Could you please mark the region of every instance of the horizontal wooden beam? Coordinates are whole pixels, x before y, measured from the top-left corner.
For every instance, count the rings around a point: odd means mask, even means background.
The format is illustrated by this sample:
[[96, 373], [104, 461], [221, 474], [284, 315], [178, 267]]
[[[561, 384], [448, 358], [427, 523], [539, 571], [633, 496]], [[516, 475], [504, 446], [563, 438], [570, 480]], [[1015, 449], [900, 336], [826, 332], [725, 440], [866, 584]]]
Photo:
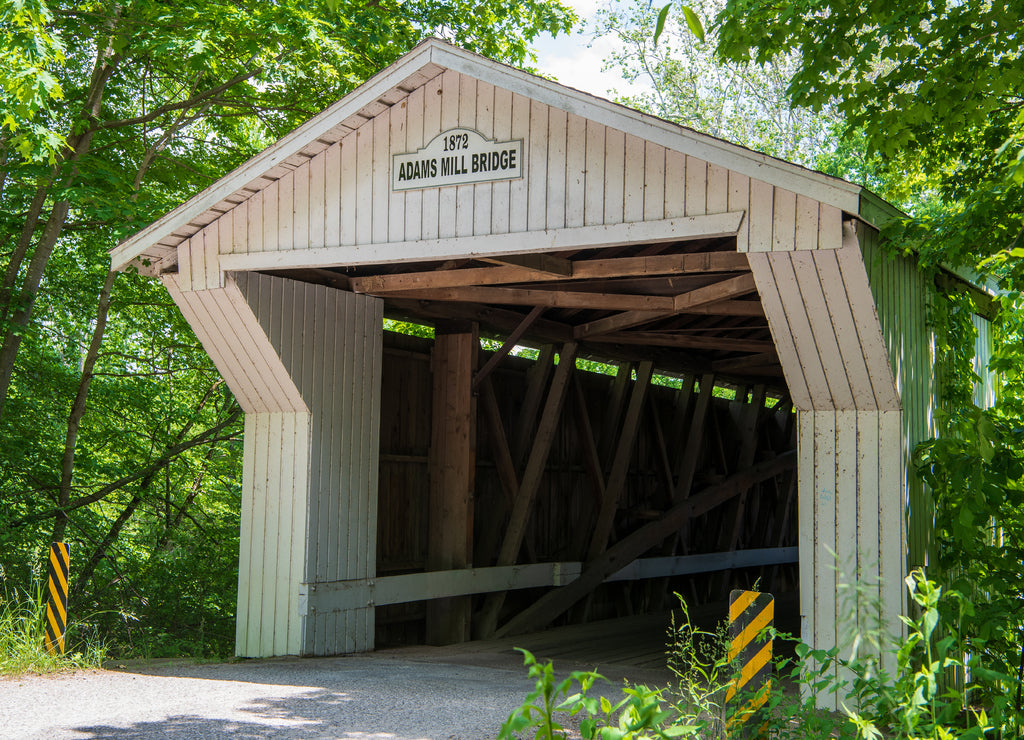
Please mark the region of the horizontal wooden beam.
[[723, 337], [714, 337], [695, 335], [679, 335], [651, 331], [645, 332], [612, 333], [588, 337], [588, 341], [607, 343], [656, 346], [739, 352], [768, 352], [774, 349], [774, 343], [769, 340], [758, 340]]
[[744, 357], [715, 361], [712, 364], [713, 369], [717, 371], [725, 371], [740, 370], [754, 368], [761, 368], [772, 365], [779, 364], [779, 360], [776, 351], [770, 351], [760, 352]]
[[634, 310], [579, 325], [574, 329], [574, 336], [579, 339], [623, 330], [684, 311], [754, 292], [756, 288], [752, 274], [745, 274], [730, 278], [673, 297], [672, 310], [659, 313], [646, 313]]
[[[300, 614], [332, 613], [370, 606], [378, 606], [501, 591], [566, 585], [578, 578], [583, 568], [583, 562], [573, 561], [427, 572], [322, 583], [305, 583], [300, 585], [299, 608]], [[671, 557], [656, 557], [635, 560], [606, 578], [606, 582], [637, 580], [712, 572], [728, 569], [794, 563], [798, 562], [798, 547], [780, 547]]]
[[[612, 258], [578, 261], [572, 263], [572, 280], [732, 272], [749, 271], [749, 261], [745, 254], [729, 251], [717, 252]], [[559, 281], [567, 279], [560, 275], [517, 266], [483, 267], [428, 271], [351, 278], [352, 289], [356, 292], [383, 294], [412, 290], [477, 285], [495, 285], [515, 283]]]
[[600, 248], [640, 243], [668, 243], [698, 238], [735, 236], [745, 214], [744, 210], [725, 213], [647, 221], [541, 230], [536, 231], [395, 242], [370, 243], [290, 250], [220, 255], [220, 265], [223, 270], [259, 270], [310, 267], [349, 266], [464, 258], [480, 259], [533, 252], [555, 252], [572, 249]]
[[573, 273], [573, 265], [571, 261], [561, 257], [543, 253], [534, 253], [518, 255], [508, 255], [500, 257], [490, 257], [485, 260], [492, 263], [523, 268], [538, 272], [546, 273], [556, 277], [571, 277]]
[[577, 292], [565, 290], [465, 286], [453, 288], [442, 288], [407, 291], [400, 294], [404, 298], [443, 301], [535, 306], [600, 310], [635, 310], [664, 312], [673, 310], [673, 297], [610, 293]]
[[[475, 304], [408, 300], [404, 299], [389, 299], [385, 308], [386, 315], [390, 314], [389, 308], [398, 314], [414, 318], [441, 319], [453, 318], [477, 321], [484, 325], [508, 332], [513, 332], [521, 324], [526, 315], [511, 310]], [[552, 320], [540, 318], [532, 322], [530, 334], [551, 341], [563, 342], [572, 340], [572, 327]]]

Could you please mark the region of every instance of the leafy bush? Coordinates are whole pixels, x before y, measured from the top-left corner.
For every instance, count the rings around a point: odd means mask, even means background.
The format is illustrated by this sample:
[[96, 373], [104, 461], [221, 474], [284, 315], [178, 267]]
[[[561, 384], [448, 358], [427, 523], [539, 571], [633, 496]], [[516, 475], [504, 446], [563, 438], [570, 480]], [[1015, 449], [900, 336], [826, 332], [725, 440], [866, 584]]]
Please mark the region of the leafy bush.
[[[919, 616], [902, 618], [908, 632], [904, 638], [879, 632], [859, 636], [848, 656], [841, 656], [838, 649], [815, 649], [797, 639], [795, 660], [778, 660], [768, 702], [747, 725], [760, 728], [760, 735], [781, 739], [838, 738], [920, 740], [971, 740], [989, 737], [1015, 737], [1020, 728], [1006, 706], [1008, 698], [995, 699], [979, 690], [980, 682], [997, 679], [971, 655], [965, 658], [964, 645], [955, 628], [969, 604], [958, 592], [946, 592], [917, 569], [905, 580]], [[551, 662], [541, 665], [529, 651], [522, 651], [536, 686], [504, 724], [498, 738], [548, 740], [568, 736], [558, 717], [574, 718], [584, 739], [617, 740], [653, 740], [657, 738], [700, 737], [709, 740], [726, 737], [730, 718], [723, 698], [738, 668], [727, 661], [728, 647], [722, 632], [710, 633], [693, 629], [684, 606], [684, 622], [670, 631], [670, 664], [679, 684], [670, 688], [625, 687], [617, 703], [588, 693], [602, 677], [592, 672], [576, 672], [558, 682]], [[842, 714], [818, 709], [816, 699], [835, 693], [841, 698]], [[739, 696], [729, 707], [743, 707], [751, 696]], [[889, 658], [895, 667], [890, 675], [885, 666]], [[771, 630], [775, 638], [792, 638]]]

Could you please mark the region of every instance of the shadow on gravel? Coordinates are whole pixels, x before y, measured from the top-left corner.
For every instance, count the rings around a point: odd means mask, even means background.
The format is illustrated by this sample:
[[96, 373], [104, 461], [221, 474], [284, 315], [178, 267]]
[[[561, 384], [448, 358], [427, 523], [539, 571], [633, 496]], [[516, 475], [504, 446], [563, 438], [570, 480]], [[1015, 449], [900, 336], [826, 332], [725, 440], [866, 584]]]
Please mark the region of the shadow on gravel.
[[171, 740], [190, 740], [216, 738], [278, 738], [299, 740], [327, 738], [371, 740], [476, 740], [497, 734], [497, 727], [487, 734], [436, 735], [436, 721], [433, 733], [422, 727], [423, 707], [380, 707], [369, 717], [363, 709], [357, 708], [352, 697], [330, 691], [323, 690], [283, 699], [256, 701], [240, 710], [254, 715], [252, 720], [222, 719], [185, 715], [168, 717], [159, 721], [142, 721], [123, 726], [109, 726], [99, 725], [75, 727], [75, 731], [95, 740], [167, 738]]

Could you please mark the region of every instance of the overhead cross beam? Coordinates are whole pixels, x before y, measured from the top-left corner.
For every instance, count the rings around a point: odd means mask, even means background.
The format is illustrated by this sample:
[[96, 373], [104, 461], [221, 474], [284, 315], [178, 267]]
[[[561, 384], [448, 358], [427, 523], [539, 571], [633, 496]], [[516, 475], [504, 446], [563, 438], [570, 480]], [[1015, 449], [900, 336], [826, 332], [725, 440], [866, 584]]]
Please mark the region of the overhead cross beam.
[[619, 331], [673, 315], [682, 311], [722, 301], [755, 292], [756, 288], [753, 277], [749, 272], [675, 296], [671, 310], [661, 312], [632, 310], [579, 325], [574, 330], [574, 337], [578, 339]]
[[[568, 276], [554, 272], [519, 265], [427, 271], [351, 278], [351, 286], [355, 292], [383, 295], [415, 290], [567, 280]], [[571, 279], [576, 280], [665, 275], [692, 273], [716, 273], [750, 271], [749, 263], [746, 254], [723, 251], [716, 252], [599, 259], [571, 262]]]

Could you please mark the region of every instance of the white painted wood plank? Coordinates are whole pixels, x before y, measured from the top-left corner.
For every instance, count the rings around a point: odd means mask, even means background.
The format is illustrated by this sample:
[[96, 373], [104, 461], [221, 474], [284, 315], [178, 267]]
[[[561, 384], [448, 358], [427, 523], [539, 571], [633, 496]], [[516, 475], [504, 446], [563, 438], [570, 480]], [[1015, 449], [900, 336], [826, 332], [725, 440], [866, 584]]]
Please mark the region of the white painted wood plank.
[[373, 243], [373, 224], [374, 212], [373, 208], [374, 190], [373, 176], [375, 127], [370, 123], [356, 130], [356, 196], [354, 201], [355, 221], [355, 243]]
[[[333, 150], [329, 148], [312, 158], [309, 163], [308, 196], [308, 206], [306, 210], [306, 216], [308, 220], [308, 230], [304, 243], [300, 243], [297, 236], [296, 247], [308, 248], [312, 246], [321, 246], [327, 243], [325, 239], [327, 216], [327, 187], [326, 178], [328, 154]], [[329, 243], [337, 243], [336, 237]]]
[[750, 199], [748, 214], [749, 223], [748, 240], [748, 250], [752, 252], [771, 251], [774, 208], [773, 186], [759, 180], [751, 179], [749, 183]]
[[838, 249], [842, 247], [843, 236], [842, 225], [842, 210], [822, 202], [819, 212], [819, 228], [818, 249]]
[[[442, 104], [444, 75], [439, 75], [425, 85], [422, 141], [424, 146], [442, 131]], [[438, 238], [440, 213], [439, 208], [440, 188], [430, 188], [422, 191], [422, 239], [433, 239]]]
[[293, 489], [295, 493], [292, 499], [292, 527], [289, 578], [291, 584], [288, 599], [288, 638], [287, 655], [300, 655], [303, 623], [299, 616], [299, 585], [303, 579], [305, 553], [306, 525], [308, 514], [310, 447], [310, 429], [311, 415], [307, 413], [295, 414], [294, 466], [294, 476]]
[[[635, 222], [643, 220], [643, 190], [645, 161], [644, 156], [645, 142], [638, 137], [626, 135], [625, 142], [623, 217], [625, 222]], [[688, 211], [687, 215], [693, 215]]]
[[751, 218], [750, 209], [751, 205], [750, 188], [750, 178], [746, 176], [729, 170], [729, 180], [728, 207], [730, 211], [742, 210], [748, 212], [737, 234], [737, 252], [749, 252], [749, 238]]
[[721, 213], [729, 210], [729, 171], [721, 166], [709, 163], [707, 170], [707, 183], [706, 200], [708, 213]]
[[607, 157], [606, 152], [606, 128], [589, 120], [586, 125], [584, 192], [584, 224], [591, 225], [605, 223], [604, 204], [606, 185], [606, 178], [605, 167]]
[[[511, 181], [506, 181], [493, 183], [491, 193], [491, 233], [508, 233], [510, 226], [510, 203]], [[497, 141], [509, 141], [512, 136], [512, 93], [506, 89], [497, 86], [494, 91], [494, 136]]]
[[280, 181], [275, 181], [262, 191], [264, 197], [263, 208], [263, 251], [274, 251], [279, 249], [279, 242], [278, 225], [280, 210]]
[[401, 104], [390, 109], [389, 151], [385, 152], [382, 160], [378, 159], [375, 165], [384, 167], [383, 172], [379, 171], [374, 176], [386, 178], [388, 185], [385, 193], [389, 201], [388, 214], [387, 240], [402, 241], [407, 240], [405, 226], [407, 195], [405, 191], [392, 192], [390, 187], [391, 179], [390, 169], [393, 155], [413, 151], [408, 144], [408, 113], [407, 106]]
[[[473, 235], [475, 213], [474, 204], [475, 185], [462, 185], [455, 188], [456, 205], [455, 210], [455, 236], [461, 236]], [[473, 77], [462, 75], [460, 79], [458, 126], [476, 130], [477, 84]]]
[[806, 307], [801, 297], [799, 284], [795, 275], [790, 253], [779, 252], [769, 255], [769, 262], [798, 359], [797, 365], [801, 370], [812, 407], [816, 409], [833, 408], [833, 402], [811, 325], [808, 318]]
[[570, 228], [584, 226], [585, 216], [586, 175], [587, 159], [587, 121], [579, 116], [568, 114], [567, 119], [567, 144], [565, 225]]
[[280, 583], [278, 576], [280, 535], [281, 531], [282, 469], [286, 452], [282, 449], [282, 428], [285, 414], [275, 413], [269, 415], [269, 441], [267, 453], [266, 513], [262, 546], [263, 563], [262, 568], [263, 585], [260, 651], [263, 656], [273, 655], [277, 636], [277, 601]]
[[[620, 131], [605, 127], [605, 189], [604, 220], [605, 224], [615, 224], [624, 222], [625, 197], [624, 193], [625, 181], [625, 135]], [[679, 216], [686, 215], [680, 212]]]
[[190, 292], [194, 290], [193, 283], [193, 274], [192, 257], [193, 245], [202, 241], [202, 233], [200, 232], [184, 241], [177, 246], [178, 261], [177, 286], [181, 291]]
[[351, 309], [354, 296], [345, 294], [340, 301], [334, 303], [333, 312], [335, 316], [336, 342], [333, 358], [334, 390], [334, 412], [332, 420], [335, 439], [339, 440], [336, 465], [339, 484], [336, 489], [337, 504], [334, 509], [333, 527], [341, 536], [334, 549], [329, 580], [342, 580], [348, 577], [358, 575], [355, 569], [358, 557], [360, 526], [358, 519], [359, 500], [362, 493], [359, 489], [359, 467], [364, 462], [358, 459], [359, 429], [360, 420], [355, 415], [359, 406], [355, 397], [358, 391], [357, 364], [358, 339], [356, 317]]
[[692, 156], [687, 155], [686, 172], [686, 215], [698, 215], [707, 213], [707, 162]]
[[772, 229], [772, 251], [793, 251], [795, 242], [796, 222], [796, 194], [780, 188], [774, 188], [774, 199]]
[[890, 363], [889, 352], [882, 334], [882, 329], [861, 253], [858, 247], [852, 245], [835, 252], [856, 327], [858, 337], [878, 408], [885, 410], [899, 409], [899, 403], [894, 376]]
[[270, 445], [270, 436], [271, 414], [258, 414], [256, 419], [257, 429], [256, 441], [257, 455], [255, 463], [253, 493], [254, 509], [252, 535], [254, 545], [259, 548], [255, 559], [260, 570], [249, 593], [249, 602], [250, 626], [246, 654], [252, 656], [262, 656], [264, 644], [263, 636], [265, 615], [264, 605], [269, 598], [264, 599], [264, 591], [266, 584], [264, 577], [265, 561], [265, 544], [268, 504], [267, 499], [270, 458], [274, 453]]
[[526, 229], [530, 231], [543, 230], [546, 226], [547, 146], [548, 137], [547, 122], [548, 107], [531, 100], [529, 107], [529, 136], [525, 144], [524, 158], [526, 162], [527, 198]]
[[249, 253], [260, 252], [264, 250], [264, 236], [263, 211], [265, 191], [256, 192], [247, 202], [248, 212], [247, 242], [244, 252]]
[[[857, 514], [858, 486], [857, 411], [837, 411], [835, 415], [836, 443], [835, 523], [837, 580], [836, 597], [836, 644], [843, 655], [849, 655], [858, 635], [857, 556]], [[842, 680], [853, 682], [855, 675], [848, 669], [840, 669], [838, 676]]]
[[254, 508], [254, 479], [256, 459], [256, 414], [244, 414], [242, 484], [240, 510], [239, 567], [237, 597], [235, 655], [240, 657], [245, 655], [249, 642], [250, 619], [249, 606], [250, 590], [254, 584], [253, 543], [252, 539]]
[[817, 249], [819, 233], [819, 202], [803, 195], [797, 195], [795, 206], [795, 240], [794, 249], [801, 250]]
[[749, 253], [749, 261], [761, 301], [784, 373], [791, 397], [795, 408], [802, 411], [810, 411], [813, 407], [800, 361], [776, 281], [767, 254], [763, 252]]
[[372, 121], [373, 132], [371, 194], [372, 202], [372, 239], [374, 243], [384, 243], [388, 241], [390, 178], [390, 129], [391, 108], [379, 115]]
[[818, 559], [816, 549], [815, 518], [815, 413], [811, 411], [797, 411], [798, 444], [798, 493], [797, 500], [799, 557], [801, 636], [804, 641], [817, 648], [823, 647], [816, 643], [817, 637], [815, 619], [815, 576]]
[[358, 197], [358, 163], [357, 159], [358, 139], [356, 132], [347, 136], [341, 143], [340, 162], [341, 169], [339, 186], [340, 190], [339, 209], [340, 213], [340, 244], [353, 244], [357, 243], [356, 216]]
[[311, 246], [324, 246], [328, 244], [342, 244], [341, 233], [341, 145], [337, 142], [328, 148], [323, 154], [324, 162], [324, 206], [322, 242], [318, 242], [311, 237]]
[[[666, 150], [665, 175], [665, 196], [664, 200], [665, 218], [675, 218], [685, 215], [685, 167], [686, 159], [685, 154], [674, 150]], [[739, 208], [734, 210], [747, 210], [745, 201]]]
[[880, 615], [877, 608], [881, 598], [879, 583], [879, 431], [880, 418], [878, 412], [860, 410], [857, 414], [857, 503], [856, 507], [857, 527], [856, 543], [858, 559], [857, 579], [867, 596], [858, 607], [858, 626], [863, 635], [878, 628]]
[[[413, 152], [423, 147], [424, 143], [423, 136], [425, 87], [418, 87], [409, 96], [406, 106], [406, 151]], [[405, 192], [405, 198], [404, 239], [409, 240], [419, 239], [422, 235], [422, 216], [423, 192], [419, 190]]]
[[548, 108], [548, 164], [547, 169], [546, 204], [547, 210], [545, 222], [548, 229], [563, 228], [566, 224], [566, 205], [567, 193], [566, 189], [567, 171], [567, 116], [564, 111], [553, 108]]
[[789, 255], [799, 288], [799, 305], [797, 300], [786, 301], [787, 311], [797, 312], [804, 309], [810, 325], [813, 342], [825, 374], [826, 381], [833, 408], [840, 410], [854, 409], [853, 397], [836, 334], [824, 296], [812, 253], [792, 251]]
[[188, 240], [187, 247], [189, 258], [187, 264], [189, 269], [187, 273], [187, 282], [190, 290], [201, 291], [206, 289], [206, 251], [205, 247], [206, 237], [205, 227]]
[[[835, 646], [837, 639], [836, 585], [835, 560], [833, 554], [836, 550], [836, 473], [837, 469], [836, 448], [836, 413], [831, 411], [815, 411], [815, 439], [816, 553], [815, 586], [816, 644], [829, 647]], [[826, 705], [836, 709], [836, 696], [827, 696], [825, 700]]]
[[662, 220], [665, 216], [665, 149], [659, 145], [652, 144], [648, 142], [645, 146], [644, 191], [644, 220]]
[[247, 248], [248, 222], [249, 216], [249, 201], [244, 201], [234, 208], [231, 213], [231, 236], [227, 251], [234, 253], [244, 253]]
[[861, 346], [855, 322], [836, 255], [836, 250], [823, 250], [812, 254], [813, 260], [828, 309], [828, 314], [836, 336], [842, 361], [852, 394], [854, 407], [861, 410], [877, 409], [877, 405], [864, 357], [864, 350]]
[[[297, 169], [293, 174], [293, 221], [292, 232], [287, 243], [291, 249], [308, 249], [310, 245], [310, 222], [312, 205], [311, 198], [311, 180], [313, 176], [312, 165], [315, 158]], [[318, 215], [322, 221], [323, 215], [322, 208]], [[323, 187], [321, 182], [321, 193]], [[322, 225], [320, 230], [322, 235]]]
[[[524, 249], [522, 236], [515, 233], [395, 243], [383, 245], [355, 245], [270, 254], [242, 255], [223, 255], [220, 266], [225, 270], [249, 270], [392, 263], [410, 259], [414, 254], [421, 259], [441, 259], [521, 253]], [[641, 242], [666, 242], [734, 235], [743, 217], [743, 213], [727, 213], [650, 222], [639, 222], [569, 228], [530, 233], [530, 250], [538, 252], [582, 248], [597, 248]]]
[[[476, 128], [485, 138], [498, 140], [495, 134], [494, 110], [495, 96], [494, 85], [478, 80], [476, 90]], [[490, 233], [492, 221], [493, 189], [493, 183], [484, 183], [474, 186], [473, 199], [473, 222], [472, 233], [478, 235]]]
[[[447, 71], [442, 76], [443, 93], [440, 100], [441, 104], [441, 131], [446, 131], [459, 126], [460, 106], [460, 75], [455, 72]], [[439, 238], [452, 237], [456, 235], [456, 217], [457, 189], [453, 187], [440, 187], [438, 191], [439, 202], [438, 233]]]
[[202, 278], [206, 288], [220, 288], [223, 284], [223, 276], [220, 269], [219, 260], [221, 238], [226, 233], [230, 239], [230, 215], [226, 213], [225, 217], [213, 222], [204, 229], [204, 252], [205, 274]]
[[292, 171], [283, 176], [278, 183], [277, 231], [275, 243], [277, 250], [286, 250], [294, 248], [294, 232], [295, 212], [294, 189], [296, 171]]

